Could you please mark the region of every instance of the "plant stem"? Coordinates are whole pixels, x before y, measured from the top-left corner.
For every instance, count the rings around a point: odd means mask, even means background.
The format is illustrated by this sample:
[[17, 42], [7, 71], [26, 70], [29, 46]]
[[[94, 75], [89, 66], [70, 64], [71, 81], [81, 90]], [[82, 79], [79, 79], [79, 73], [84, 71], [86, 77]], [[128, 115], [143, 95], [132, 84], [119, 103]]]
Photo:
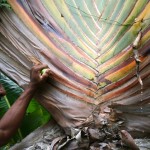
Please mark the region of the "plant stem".
[[7, 100], [7, 96], [4, 96], [4, 98], [7, 104], [8, 108], [12, 107], [11, 106], [8, 99]]

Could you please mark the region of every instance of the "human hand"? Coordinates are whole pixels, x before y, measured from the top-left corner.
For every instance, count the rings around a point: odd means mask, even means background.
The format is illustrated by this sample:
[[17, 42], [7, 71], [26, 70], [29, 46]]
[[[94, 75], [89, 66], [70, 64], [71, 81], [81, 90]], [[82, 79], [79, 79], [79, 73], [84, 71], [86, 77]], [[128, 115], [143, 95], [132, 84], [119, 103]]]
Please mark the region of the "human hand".
[[[39, 88], [46, 80], [48, 77], [50, 73], [50, 69], [48, 69], [48, 66], [44, 64], [40, 65], [37, 65], [33, 66], [30, 72], [30, 82], [29, 86], [30, 86], [35, 89]], [[42, 75], [41, 71], [44, 69], [46, 69], [46, 70]]]
[[6, 95], [6, 92], [1, 83], [0, 86], [0, 97], [2, 97]]

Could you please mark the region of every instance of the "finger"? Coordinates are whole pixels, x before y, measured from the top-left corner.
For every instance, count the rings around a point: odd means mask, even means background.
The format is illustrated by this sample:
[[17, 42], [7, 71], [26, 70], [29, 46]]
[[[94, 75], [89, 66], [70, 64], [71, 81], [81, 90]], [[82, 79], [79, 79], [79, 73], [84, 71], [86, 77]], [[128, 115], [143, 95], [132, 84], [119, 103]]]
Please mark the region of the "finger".
[[34, 62], [34, 66], [37, 66], [42, 64], [38, 62]]
[[46, 70], [45, 74], [46, 72], [49, 76], [51, 74], [51, 70], [50, 69], [46, 69]]
[[48, 65], [44, 64], [40, 65], [34, 66], [34, 70], [37, 71], [41, 71], [43, 69], [48, 68]]
[[46, 80], [49, 76], [49, 74], [45, 72], [41, 77], [42, 80]]

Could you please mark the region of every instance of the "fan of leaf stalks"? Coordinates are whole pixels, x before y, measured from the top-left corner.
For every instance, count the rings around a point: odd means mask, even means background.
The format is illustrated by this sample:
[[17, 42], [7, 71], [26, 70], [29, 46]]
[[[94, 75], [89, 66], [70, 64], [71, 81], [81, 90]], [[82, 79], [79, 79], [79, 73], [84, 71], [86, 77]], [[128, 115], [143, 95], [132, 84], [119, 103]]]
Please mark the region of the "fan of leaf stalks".
[[114, 122], [120, 118], [124, 119], [123, 120], [122, 128], [127, 130], [136, 137], [150, 135], [150, 110], [150, 20], [150, 4], [149, 0], [49, 0], [40, 0], [36, 1], [20, 0], [8, 0], [13, 10], [0, 9], [0, 68], [3, 72], [14, 80], [22, 87], [25, 88], [29, 81], [29, 72], [31, 67], [37, 63], [44, 63], [48, 65], [51, 70], [51, 75], [46, 86], [35, 96], [38, 100], [53, 116], [59, 125], [64, 128], [67, 133], [71, 127], [81, 127], [92, 122], [94, 117], [95, 111], [99, 113], [98, 107], [102, 113], [107, 113], [110, 121]]

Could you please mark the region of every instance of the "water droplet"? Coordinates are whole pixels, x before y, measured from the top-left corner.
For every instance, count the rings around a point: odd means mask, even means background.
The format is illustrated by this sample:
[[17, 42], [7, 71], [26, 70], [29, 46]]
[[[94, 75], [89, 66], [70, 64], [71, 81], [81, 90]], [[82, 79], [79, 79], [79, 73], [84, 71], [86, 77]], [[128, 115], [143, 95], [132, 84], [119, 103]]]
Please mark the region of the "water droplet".
[[140, 93], [141, 101], [143, 101], [143, 85], [141, 85], [141, 92]]

